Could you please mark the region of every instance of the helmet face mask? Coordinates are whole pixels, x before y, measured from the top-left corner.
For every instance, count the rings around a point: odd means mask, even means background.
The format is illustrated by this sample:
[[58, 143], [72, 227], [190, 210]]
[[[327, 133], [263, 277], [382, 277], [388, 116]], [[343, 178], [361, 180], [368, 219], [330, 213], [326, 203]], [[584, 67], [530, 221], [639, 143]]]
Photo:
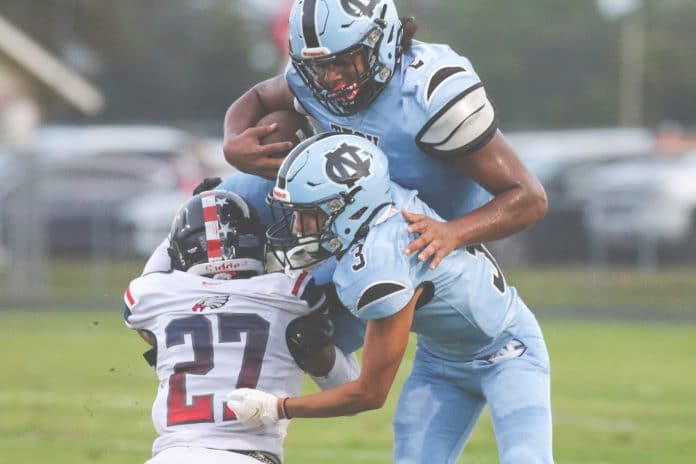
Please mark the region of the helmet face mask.
[[[376, 99], [394, 74], [401, 57], [401, 37], [402, 27], [392, 0], [372, 0], [367, 4], [362, 0], [297, 0], [290, 17], [290, 56], [293, 66], [319, 103], [332, 113], [341, 116], [353, 114], [364, 108]], [[339, 86], [326, 81], [324, 75], [329, 65], [343, 66], [349, 62], [353, 64], [352, 80], [345, 80]]]
[[340, 202], [339, 198], [330, 198], [316, 203], [304, 204], [296, 204], [284, 202], [271, 197], [269, 201], [274, 223], [267, 232], [270, 248], [275, 258], [282, 264], [285, 269], [292, 270], [312, 268], [330, 257], [341, 248], [341, 243], [333, 229], [336, 218], [344, 208], [335, 209], [333, 213], [327, 214], [327, 204]]
[[362, 137], [344, 134], [324, 133], [307, 140], [292, 150], [281, 166], [275, 188], [268, 200], [275, 222], [267, 232], [267, 241], [277, 260], [287, 269], [311, 268], [334, 255], [341, 257], [350, 245], [364, 236], [381, 208], [391, 203], [390, 183], [387, 158], [378, 147]]
[[263, 264], [265, 249], [264, 230], [254, 209], [239, 196], [230, 192], [214, 190], [201, 193], [193, 197], [183, 205], [173, 220], [169, 236], [170, 245], [168, 251], [171, 259], [173, 269], [216, 278], [228, 278], [245, 277], [263, 273]]

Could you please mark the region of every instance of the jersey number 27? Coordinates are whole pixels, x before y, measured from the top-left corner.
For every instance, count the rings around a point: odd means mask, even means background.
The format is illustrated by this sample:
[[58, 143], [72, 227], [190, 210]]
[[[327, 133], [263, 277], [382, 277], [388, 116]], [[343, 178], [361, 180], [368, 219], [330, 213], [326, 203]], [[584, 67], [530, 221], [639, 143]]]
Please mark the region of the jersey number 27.
[[[170, 321], [165, 330], [167, 347], [184, 344], [186, 334], [190, 335], [194, 356], [193, 361], [179, 362], [173, 366], [174, 373], [170, 375], [167, 405], [167, 422], [169, 426], [190, 423], [214, 422], [213, 403], [213, 393], [193, 396], [191, 405], [186, 405], [186, 375], [206, 375], [213, 367], [213, 337], [212, 324], [208, 316], [197, 315]], [[240, 371], [237, 378], [236, 388], [254, 388], [257, 384], [265, 351], [269, 336], [269, 322], [256, 314], [248, 313], [238, 314], [218, 314], [218, 339], [220, 343], [241, 343], [241, 333], [246, 332], [246, 344]], [[236, 420], [234, 413], [222, 402], [223, 420]]]

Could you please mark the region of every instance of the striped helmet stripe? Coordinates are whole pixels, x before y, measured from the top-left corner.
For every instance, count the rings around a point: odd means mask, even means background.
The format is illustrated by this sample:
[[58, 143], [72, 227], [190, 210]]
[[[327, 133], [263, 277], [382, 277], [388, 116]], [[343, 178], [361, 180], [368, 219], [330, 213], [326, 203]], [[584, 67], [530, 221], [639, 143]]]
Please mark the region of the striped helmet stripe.
[[204, 218], [209, 262], [218, 261], [222, 259], [221, 241], [219, 231], [219, 218], [215, 201], [215, 192], [204, 192], [201, 197]]
[[315, 18], [316, 14], [316, 6], [317, 0], [306, 0], [303, 5], [302, 18], [303, 30], [303, 34], [305, 41], [306, 48], [314, 48], [319, 47], [319, 39], [317, 35]]

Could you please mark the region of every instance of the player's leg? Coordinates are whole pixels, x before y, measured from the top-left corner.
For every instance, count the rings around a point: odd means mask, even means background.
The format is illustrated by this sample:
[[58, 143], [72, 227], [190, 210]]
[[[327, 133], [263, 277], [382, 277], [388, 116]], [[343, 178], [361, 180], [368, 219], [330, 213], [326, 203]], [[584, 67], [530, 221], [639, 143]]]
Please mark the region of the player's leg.
[[400, 464], [414, 464], [431, 463], [446, 464], [456, 462], [480, 415], [485, 402], [481, 396], [468, 392], [454, 384], [450, 377], [444, 375], [449, 369], [419, 347], [412, 371], [402, 389], [394, 419], [395, 448], [394, 453], [394, 462]]
[[497, 361], [488, 369], [482, 379], [482, 387], [488, 403], [495, 432], [500, 464], [553, 464], [549, 364], [545, 345], [542, 337], [519, 337], [526, 349], [519, 357]]
[[258, 460], [246, 455], [223, 450], [217, 450], [205, 448], [189, 447], [171, 447], [162, 451], [146, 462], [146, 464], [190, 464], [194, 463], [203, 464], [259, 464]]

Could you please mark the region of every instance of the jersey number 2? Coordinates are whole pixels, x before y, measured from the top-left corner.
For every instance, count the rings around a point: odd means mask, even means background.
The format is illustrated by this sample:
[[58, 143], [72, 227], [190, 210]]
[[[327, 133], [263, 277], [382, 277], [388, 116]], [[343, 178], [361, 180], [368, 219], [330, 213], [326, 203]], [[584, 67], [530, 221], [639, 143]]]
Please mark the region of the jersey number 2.
[[[186, 405], [186, 375], [206, 375], [213, 367], [214, 358], [212, 324], [208, 318], [197, 315], [171, 321], [165, 329], [167, 347], [184, 344], [186, 334], [190, 335], [194, 356], [193, 361], [179, 362], [173, 366], [174, 373], [170, 375], [167, 405], [167, 421], [169, 426], [182, 424], [208, 422], [214, 422], [213, 406], [213, 394], [193, 396], [191, 405]], [[237, 378], [236, 388], [254, 388], [257, 384], [269, 335], [269, 322], [256, 314], [218, 314], [218, 338], [220, 343], [241, 342], [241, 332], [247, 332], [246, 343], [241, 368]], [[223, 420], [236, 420], [233, 412], [223, 403]]]

